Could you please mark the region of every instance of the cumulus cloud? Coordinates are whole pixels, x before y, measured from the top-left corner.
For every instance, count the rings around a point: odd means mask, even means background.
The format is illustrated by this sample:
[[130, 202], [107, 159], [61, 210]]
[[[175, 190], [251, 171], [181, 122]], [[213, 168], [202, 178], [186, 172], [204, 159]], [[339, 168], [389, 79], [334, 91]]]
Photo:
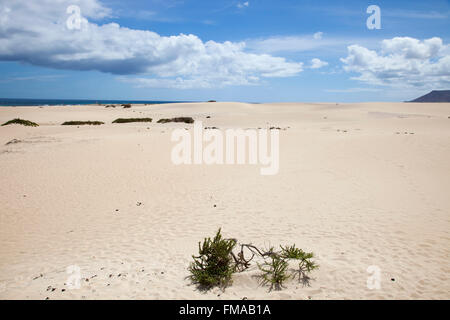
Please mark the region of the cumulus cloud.
[[[158, 86], [182, 88], [203, 88], [228, 85], [246, 85], [257, 84], [262, 78], [295, 76], [303, 70], [302, 63], [288, 61], [284, 58], [270, 55], [247, 52], [245, 43], [203, 41], [194, 35], [161, 36], [151, 31], [129, 29], [114, 23], [101, 24], [88, 21], [112, 16], [111, 10], [105, 7], [97, 0], [54, 0], [28, 1], [2, 0], [0, 6], [0, 61], [17, 61], [52, 68], [74, 70], [95, 70], [120, 75], [122, 80], [131, 81], [142, 86]], [[66, 9], [71, 5], [80, 6], [82, 17], [80, 29], [70, 29], [66, 23], [69, 16]], [[140, 77], [126, 80], [126, 75], [140, 75]]]
[[420, 40], [408, 37], [397, 37], [381, 41], [381, 48], [378, 52], [358, 45], [352, 45], [348, 47], [348, 56], [340, 60], [345, 64], [344, 71], [359, 73], [359, 76], [352, 78], [367, 83], [378, 85], [386, 85], [404, 87], [444, 88], [450, 86], [450, 49], [449, 45], [444, 45], [441, 39], [436, 37], [424, 40]]
[[321, 68], [328, 65], [328, 62], [324, 61], [321, 61], [321, 60], [317, 58], [313, 58], [311, 61], [311, 65], [310, 68], [312, 69], [316, 69]]

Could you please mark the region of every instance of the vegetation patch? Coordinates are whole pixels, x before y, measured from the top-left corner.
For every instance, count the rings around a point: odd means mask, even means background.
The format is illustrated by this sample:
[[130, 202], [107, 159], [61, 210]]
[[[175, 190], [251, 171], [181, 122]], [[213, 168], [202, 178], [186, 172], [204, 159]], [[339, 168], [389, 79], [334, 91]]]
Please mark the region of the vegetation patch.
[[231, 278], [235, 268], [232, 255], [232, 251], [236, 244], [236, 240], [232, 239], [223, 239], [220, 230], [219, 230], [214, 238], [205, 238], [202, 245], [199, 241], [199, 256], [193, 256], [194, 262], [190, 265], [189, 270], [192, 273], [190, 277], [193, 282], [206, 289], [216, 286], [226, 287], [231, 282]]
[[165, 119], [161, 119], [156, 123], [161, 123], [163, 124], [172, 122], [179, 123], [185, 123], [190, 124], [194, 123], [194, 119], [191, 117], [176, 117], [178, 118]]
[[14, 124], [18, 124], [26, 126], [36, 127], [40, 126], [38, 124], [28, 120], [25, 120], [18, 118], [11, 120], [1, 125], [4, 126]]
[[152, 118], [119, 118], [115, 120], [114, 119], [113, 123], [126, 123], [143, 122], [152, 122]]
[[104, 123], [105, 122], [97, 121], [68, 121], [61, 124], [64, 125], [77, 125], [75, 126], [82, 125], [103, 125]]
[[[206, 290], [216, 286], [225, 288], [232, 283], [232, 274], [239, 272], [243, 272], [250, 268], [252, 259], [259, 259], [256, 263], [261, 273], [258, 276], [260, 280], [261, 284], [270, 286], [269, 290], [281, 290], [286, 280], [297, 277], [299, 282], [308, 285], [310, 280], [309, 273], [319, 267], [312, 259], [315, 254], [305, 252], [294, 245], [283, 247], [276, 251], [274, 246], [266, 250], [261, 249], [251, 244], [238, 244], [237, 239], [229, 239], [223, 238], [219, 229], [214, 238], [204, 238], [203, 243], [199, 242], [199, 254], [192, 256], [194, 261], [190, 265], [188, 269], [190, 273], [188, 277], [192, 282], [198, 285], [200, 289]], [[291, 268], [294, 263], [295, 267]]]

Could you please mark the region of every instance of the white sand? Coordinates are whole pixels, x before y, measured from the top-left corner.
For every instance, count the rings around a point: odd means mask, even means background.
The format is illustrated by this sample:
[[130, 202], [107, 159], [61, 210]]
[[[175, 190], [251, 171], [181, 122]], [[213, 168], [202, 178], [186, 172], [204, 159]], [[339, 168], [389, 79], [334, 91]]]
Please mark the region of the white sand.
[[[308, 104], [292, 103], [255, 105], [235, 103], [199, 103], [146, 106], [135, 106], [131, 109], [108, 109], [98, 106], [0, 108], [0, 124], [17, 117], [40, 123], [40, 127], [32, 128], [16, 125], [0, 127], [0, 299], [111, 299], [302, 299], [450, 299], [450, 104], [369, 103], [359, 104]], [[235, 276], [233, 285], [222, 292], [218, 288], [202, 294], [185, 279], [192, 254], [197, 253], [197, 242], [205, 236], [212, 236], [220, 226], [224, 235], [261, 246], [295, 243], [303, 249], [315, 252], [320, 269], [313, 272], [310, 287], [304, 287], [295, 280], [287, 281], [285, 290], [269, 292], [258, 284], [255, 268]], [[148, 117], [155, 119], [179, 116], [191, 116], [209, 126], [251, 128], [276, 126], [291, 128], [280, 132], [280, 173], [274, 176], [261, 176], [257, 165], [174, 166], [170, 160], [172, 127], [193, 127], [183, 124], [110, 124], [117, 117]], [[63, 284], [67, 282], [66, 268], [72, 265], [80, 266], [83, 279], [81, 289], [70, 290]], [[369, 275], [366, 270], [371, 264], [381, 268], [381, 289], [369, 290], [365, 284]], [[108, 123], [98, 127], [69, 127], [59, 125], [68, 120], [100, 120]], [[13, 139], [19, 139], [19, 143], [4, 145]]]

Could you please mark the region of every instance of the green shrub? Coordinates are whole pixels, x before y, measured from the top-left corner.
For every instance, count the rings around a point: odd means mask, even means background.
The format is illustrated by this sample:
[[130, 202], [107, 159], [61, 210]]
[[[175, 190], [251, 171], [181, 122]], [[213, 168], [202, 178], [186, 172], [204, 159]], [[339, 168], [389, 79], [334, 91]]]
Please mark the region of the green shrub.
[[[202, 245], [199, 241], [199, 256], [193, 256], [194, 261], [190, 264], [189, 268], [190, 274], [189, 278], [203, 289], [208, 289], [215, 286], [219, 286], [224, 288], [231, 283], [233, 273], [246, 271], [251, 265], [250, 262], [256, 257], [263, 261], [257, 264], [261, 272], [260, 277], [262, 285], [270, 285], [270, 290], [274, 289], [279, 290], [282, 288], [285, 281], [298, 275], [298, 280], [304, 284], [308, 285], [310, 280], [307, 274], [319, 266], [312, 260], [314, 253], [307, 253], [293, 245], [284, 247], [280, 246], [281, 250], [275, 251], [273, 247], [267, 250], [263, 250], [251, 244], [240, 244], [240, 250], [235, 254], [233, 251], [237, 245], [237, 240], [233, 239], [223, 239], [221, 233], [221, 229], [219, 229], [214, 239], [209, 238], [205, 238]], [[298, 269], [288, 269], [291, 261], [298, 262]], [[246, 254], [251, 254], [251, 258], [246, 258]]]
[[150, 118], [119, 118], [115, 120], [114, 119], [113, 123], [125, 123], [142, 122], [152, 122], [152, 119]]
[[82, 125], [103, 125], [104, 123], [105, 122], [95, 121], [68, 121], [61, 124], [64, 125], [77, 125], [75, 126]]
[[161, 119], [156, 123], [163, 123], [161, 124], [173, 122], [178, 123], [185, 123], [190, 124], [194, 123], [194, 119], [191, 117], [176, 117], [178, 118], [165, 119]]
[[189, 271], [191, 272], [190, 279], [195, 283], [206, 289], [216, 286], [225, 287], [231, 282], [231, 277], [234, 271], [233, 257], [231, 253], [236, 243], [236, 241], [232, 239], [223, 239], [221, 233], [220, 228], [213, 239], [209, 238], [205, 238], [202, 245], [199, 241], [199, 256], [193, 256], [194, 261], [190, 264]]
[[287, 269], [289, 265], [287, 260], [276, 254], [274, 254], [269, 256], [269, 261], [265, 260], [263, 264], [258, 264], [259, 269], [262, 271], [261, 279], [262, 285], [270, 284], [270, 291], [274, 288], [277, 290], [281, 290], [282, 287], [285, 280], [289, 279], [290, 276], [287, 273]]
[[36, 127], [39, 126], [38, 124], [28, 120], [25, 120], [18, 118], [11, 120], [1, 125], [4, 126], [12, 124], [18, 124], [26, 126]]
[[314, 254], [311, 252], [307, 253], [300, 249], [295, 247], [295, 244], [291, 246], [281, 247], [281, 256], [285, 259], [290, 260], [294, 260], [298, 261], [298, 267], [296, 271], [299, 281], [303, 283], [304, 285], [308, 285], [310, 279], [308, 275], [311, 271], [317, 269], [319, 266], [315, 262], [310, 259], [314, 259]]
[[309, 272], [319, 267], [312, 261], [310, 259], [314, 258], [314, 254], [311, 252], [312, 253], [307, 253], [302, 250], [298, 248], [296, 248], [295, 244], [289, 247], [288, 246], [284, 247], [281, 246], [281, 255], [284, 259], [297, 260], [298, 260], [300, 265], [301, 269], [306, 271]]

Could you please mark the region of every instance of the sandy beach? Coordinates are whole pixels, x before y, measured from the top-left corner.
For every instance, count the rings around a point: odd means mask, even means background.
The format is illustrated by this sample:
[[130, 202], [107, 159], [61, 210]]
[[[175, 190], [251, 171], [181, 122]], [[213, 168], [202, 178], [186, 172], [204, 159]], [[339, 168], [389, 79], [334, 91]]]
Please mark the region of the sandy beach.
[[[0, 126], [0, 299], [352, 299], [450, 299], [450, 103], [286, 103], [254, 104], [217, 102], [152, 105], [135, 105], [131, 108], [95, 106], [25, 107], [0, 107], [0, 123], [19, 118], [36, 122], [40, 127]], [[198, 241], [213, 235], [221, 226], [223, 235], [260, 246], [296, 243], [302, 249], [314, 252], [320, 268], [312, 273], [309, 287], [290, 279], [283, 290], [270, 292], [255, 279], [257, 266], [234, 276], [233, 284], [223, 292], [219, 288], [201, 293], [187, 278], [191, 255], [198, 252]], [[171, 131], [176, 128], [192, 129], [192, 124], [177, 123], [157, 124], [157, 119], [187, 116], [217, 129], [280, 127], [280, 167], [277, 175], [263, 176], [256, 165], [174, 165], [171, 160]], [[82, 279], [80, 289], [67, 288], [67, 267], [79, 267]], [[367, 288], [369, 266], [378, 266], [381, 272], [380, 289]], [[116, 118], [151, 117], [152, 123], [111, 124]], [[102, 126], [62, 126], [61, 122], [75, 120], [104, 121]]]

